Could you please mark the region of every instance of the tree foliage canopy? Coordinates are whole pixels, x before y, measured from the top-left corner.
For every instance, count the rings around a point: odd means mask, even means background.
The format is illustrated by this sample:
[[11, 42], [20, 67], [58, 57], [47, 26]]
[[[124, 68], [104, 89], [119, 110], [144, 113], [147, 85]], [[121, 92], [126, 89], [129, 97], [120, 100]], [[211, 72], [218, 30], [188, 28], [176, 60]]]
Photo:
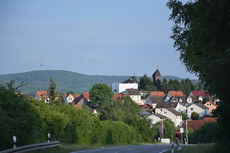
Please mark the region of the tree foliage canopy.
[[112, 94], [112, 89], [105, 84], [95, 84], [90, 90], [90, 99], [91, 103], [95, 108], [99, 108], [99, 110], [106, 104], [110, 104], [110, 103], [112, 99], [113, 93]]
[[228, 118], [230, 115], [230, 99], [229, 95], [230, 89], [230, 84], [229, 80], [230, 76], [230, 33], [230, 0], [197, 0], [193, 2], [189, 2], [184, 4], [177, 0], [169, 0], [167, 5], [172, 11], [170, 18], [175, 24], [173, 28], [173, 33], [171, 37], [174, 39], [174, 45], [180, 53], [180, 58], [182, 62], [187, 66], [188, 71], [192, 72], [199, 76], [200, 79], [212, 93], [217, 95], [222, 101], [219, 113], [220, 113], [219, 120], [223, 127], [223, 137], [219, 138], [222, 140], [224, 139], [229, 143], [230, 131], [226, 129], [230, 129], [230, 122], [228, 122]]
[[153, 83], [151, 79], [145, 74], [145, 75], [140, 78], [140, 83], [139, 88], [143, 90], [150, 91], [156, 91], [157, 89], [157, 87], [153, 85]]

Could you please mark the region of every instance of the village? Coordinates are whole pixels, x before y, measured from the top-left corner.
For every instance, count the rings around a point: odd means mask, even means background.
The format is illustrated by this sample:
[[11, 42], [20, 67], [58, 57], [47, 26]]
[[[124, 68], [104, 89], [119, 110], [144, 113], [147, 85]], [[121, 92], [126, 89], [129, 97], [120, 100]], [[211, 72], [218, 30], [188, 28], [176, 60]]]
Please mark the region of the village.
[[[190, 91], [189, 95], [185, 95], [182, 91], [168, 91], [166, 94], [162, 91], [149, 91], [139, 90], [139, 83], [134, 75], [127, 80], [123, 82], [119, 83], [113, 83], [112, 86], [113, 96], [111, 101], [115, 102], [118, 100], [124, 100], [125, 97], [129, 96], [136, 104], [140, 106], [141, 114], [151, 120], [152, 125], [164, 121], [165, 119], [169, 119], [173, 122], [176, 127], [181, 127], [186, 128], [185, 120], [187, 120], [187, 126], [194, 130], [198, 129], [207, 122], [216, 122], [218, 118], [213, 117], [213, 113], [216, 109], [220, 103], [218, 98], [212, 96], [206, 91]], [[91, 105], [90, 100], [90, 92], [85, 92], [79, 95], [71, 93], [64, 94], [63, 98], [66, 104], [71, 104], [75, 107], [82, 109], [83, 106], [87, 106], [92, 113], [96, 115], [98, 114], [97, 110]], [[48, 91], [36, 91], [34, 99], [39, 100], [43, 100], [48, 103], [49, 103]], [[157, 81], [161, 79], [161, 75], [158, 69], [152, 74], [152, 81], [155, 85]]]

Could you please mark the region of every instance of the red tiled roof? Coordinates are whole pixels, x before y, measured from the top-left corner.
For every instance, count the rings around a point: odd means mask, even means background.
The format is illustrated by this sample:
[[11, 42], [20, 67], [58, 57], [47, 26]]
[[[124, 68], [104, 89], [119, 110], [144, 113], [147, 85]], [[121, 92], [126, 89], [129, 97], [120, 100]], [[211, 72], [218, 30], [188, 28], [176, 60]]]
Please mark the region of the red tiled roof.
[[208, 92], [206, 91], [191, 91], [193, 96], [202, 96], [203, 97], [208, 96], [209, 97], [210, 96]]
[[[216, 122], [217, 120], [217, 118], [212, 118], [212, 119], [208, 117], [208, 118], [205, 119], [204, 117], [204, 120], [188, 120], [188, 127], [193, 129], [194, 130], [201, 128], [205, 123], [206, 122]], [[182, 125], [183, 128], [186, 128], [186, 121], [184, 121]]]
[[129, 95], [125, 94], [114, 94], [112, 100], [114, 101], [121, 100], [125, 99], [123, 98]]
[[39, 99], [42, 99], [43, 98], [42, 95], [48, 95], [48, 92], [46, 91], [36, 91], [37, 96], [38, 94]]
[[204, 119], [204, 121], [213, 122], [217, 122], [217, 117], [204, 117], [203, 121]]
[[172, 96], [184, 96], [183, 92], [181, 91], [169, 91], [169, 94]]
[[145, 108], [143, 107], [150, 107], [148, 108], [153, 109], [153, 106], [149, 104], [145, 104], [140, 108], [143, 109]]
[[90, 99], [90, 94], [88, 92], [84, 92], [83, 94], [82, 92], [83, 97], [89, 101]]
[[164, 92], [160, 91], [152, 91], [151, 94], [153, 96], [165, 96]]
[[82, 107], [83, 106], [78, 105], [72, 105], [75, 107], [80, 109], [81, 111]]

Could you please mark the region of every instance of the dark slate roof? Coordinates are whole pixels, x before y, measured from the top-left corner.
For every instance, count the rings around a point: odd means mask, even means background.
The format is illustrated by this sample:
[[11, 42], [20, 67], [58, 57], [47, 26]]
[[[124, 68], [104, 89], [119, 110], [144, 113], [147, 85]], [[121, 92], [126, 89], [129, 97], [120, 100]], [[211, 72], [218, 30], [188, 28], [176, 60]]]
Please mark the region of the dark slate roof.
[[122, 83], [138, 83], [138, 82], [135, 76], [130, 77], [128, 80], [127, 80]]
[[167, 117], [157, 113], [154, 113], [156, 114], [152, 114], [160, 118], [161, 119], [166, 119]]
[[81, 93], [81, 95], [74, 99], [73, 104], [75, 105], [79, 103], [82, 99], [84, 99], [88, 102], [87, 96], [86, 98], [83, 93], [82, 95]]
[[157, 103], [156, 107], [154, 108], [176, 108], [178, 103], [179, 102], [160, 102], [162, 103]]
[[152, 76], [161, 76], [160, 71], [157, 69], [153, 74]]
[[178, 112], [172, 108], [165, 108], [168, 110], [172, 113], [177, 116], [180, 116], [182, 114]]
[[151, 102], [152, 103], [157, 103], [164, 102], [164, 96], [153, 96], [149, 97], [149, 99]]
[[144, 115], [149, 115], [147, 116], [151, 115], [151, 114], [144, 110], [141, 110], [141, 114]]
[[126, 91], [127, 91], [129, 95], [141, 95], [138, 89], [126, 89]]
[[201, 104], [197, 103], [194, 104], [196, 105], [202, 109], [205, 109], [203, 110], [208, 109], [209, 109], [209, 108]]
[[180, 98], [184, 104], [185, 102], [186, 104], [186, 96], [172, 96], [172, 98], [171, 96], [167, 102], [179, 102]]

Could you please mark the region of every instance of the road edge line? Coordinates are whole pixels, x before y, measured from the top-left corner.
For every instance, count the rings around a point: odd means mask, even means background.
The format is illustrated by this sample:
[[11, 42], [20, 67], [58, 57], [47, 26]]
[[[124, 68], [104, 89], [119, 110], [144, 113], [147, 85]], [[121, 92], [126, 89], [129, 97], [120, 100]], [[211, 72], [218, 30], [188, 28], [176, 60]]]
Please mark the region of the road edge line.
[[169, 150], [167, 149], [165, 150], [164, 150], [158, 153], [163, 153]]

